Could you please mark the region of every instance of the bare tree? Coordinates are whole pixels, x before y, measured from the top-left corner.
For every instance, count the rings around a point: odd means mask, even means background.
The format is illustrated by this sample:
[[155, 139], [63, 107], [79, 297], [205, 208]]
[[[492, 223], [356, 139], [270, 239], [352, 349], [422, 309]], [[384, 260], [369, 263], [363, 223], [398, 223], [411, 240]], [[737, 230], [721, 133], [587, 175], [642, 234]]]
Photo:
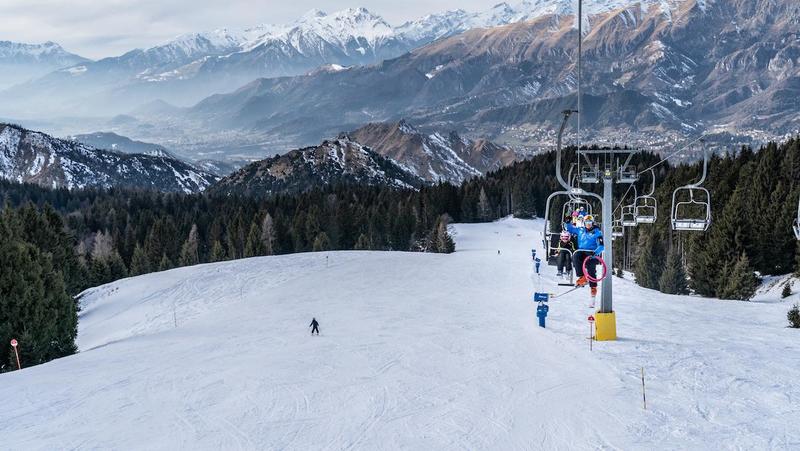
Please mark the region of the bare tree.
[[263, 243], [265, 251], [265, 255], [274, 255], [274, 249], [273, 247], [275, 239], [275, 235], [273, 219], [267, 211], [264, 218], [261, 229], [261, 239]]

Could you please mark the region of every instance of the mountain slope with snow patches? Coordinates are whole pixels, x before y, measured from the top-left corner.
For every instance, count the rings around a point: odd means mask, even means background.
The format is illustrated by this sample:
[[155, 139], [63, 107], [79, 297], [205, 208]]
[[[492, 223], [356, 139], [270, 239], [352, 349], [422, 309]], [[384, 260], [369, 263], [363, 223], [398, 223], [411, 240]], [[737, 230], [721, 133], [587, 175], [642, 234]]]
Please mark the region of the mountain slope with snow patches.
[[[557, 292], [552, 270], [546, 267], [541, 281], [532, 275], [529, 248], [540, 241], [541, 222], [506, 220], [491, 224], [454, 225], [457, 252], [449, 255], [375, 252], [312, 253], [250, 259], [184, 268], [127, 279], [89, 290], [83, 295], [78, 341], [80, 354], [0, 376], [0, 395], [8, 409], [0, 409], [0, 429], [7, 447], [18, 449], [86, 448], [209, 449], [665, 449], [792, 449], [800, 446], [797, 373], [798, 331], [784, 328], [789, 302], [778, 302], [778, 287], [749, 303], [663, 295], [615, 278], [619, 341], [588, 344], [587, 293], [579, 291], [551, 302], [546, 330], [536, 326], [533, 288]], [[307, 326], [314, 316], [320, 321], [322, 335], [310, 338]], [[642, 409], [641, 370], [646, 376], [647, 409]]]
[[85, 58], [68, 52], [59, 45], [53, 42], [46, 42], [42, 44], [31, 44], [6, 41], [0, 41], [0, 90], [44, 75], [52, 71], [76, 65], [76, 64], [89, 61]]
[[371, 123], [346, 134], [360, 143], [366, 145], [378, 153], [391, 159], [418, 176], [430, 182], [447, 181], [457, 185], [470, 178], [513, 163], [517, 156], [513, 150], [482, 139], [474, 140], [461, 137], [455, 132], [444, 134], [437, 132], [428, 133], [420, 131], [404, 120], [394, 123]]
[[423, 184], [423, 180], [391, 160], [379, 154], [346, 136], [333, 140], [325, 140], [320, 145], [293, 150], [289, 152], [249, 164], [220, 180], [208, 190], [212, 193], [263, 196], [279, 194], [303, 192], [327, 186], [342, 184], [351, 184], [394, 187], [402, 189], [419, 187]]
[[0, 177], [19, 182], [32, 183], [51, 188], [120, 188], [149, 189], [170, 192], [194, 193], [202, 191], [218, 178], [172, 157], [160, 155], [125, 154], [99, 149], [77, 142], [55, 138], [43, 133], [27, 130], [17, 126], [0, 123]]
[[[394, 27], [380, 16], [362, 7], [349, 8], [329, 14], [314, 9], [290, 24], [264, 24], [245, 29], [223, 29], [181, 35], [170, 41], [147, 49], [134, 49], [120, 56], [105, 58], [95, 62], [81, 61], [4, 92], [7, 107], [0, 112], [11, 117], [62, 113], [91, 115], [124, 113], [159, 98], [186, 107], [214, 93], [229, 92], [257, 78], [302, 75], [327, 64], [345, 67], [371, 64], [396, 57], [441, 38], [452, 36], [474, 28], [488, 28], [537, 18], [547, 14], [571, 14], [573, 9], [573, 0], [526, 0], [515, 4], [500, 3], [486, 10], [471, 12], [457, 10], [428, 15]], [[589, 13], [608, 11], [629, 4], [630, 0], [605, 0], [586, 8]]]

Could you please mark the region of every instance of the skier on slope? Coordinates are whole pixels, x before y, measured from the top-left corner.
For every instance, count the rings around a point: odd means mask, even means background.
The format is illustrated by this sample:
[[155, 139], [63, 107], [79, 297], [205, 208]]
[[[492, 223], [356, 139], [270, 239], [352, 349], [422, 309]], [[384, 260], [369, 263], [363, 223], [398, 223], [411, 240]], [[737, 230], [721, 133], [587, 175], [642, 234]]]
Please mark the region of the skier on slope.
[[[584, 219], [584, 227], [577, 227], [567, 223], [565, 226], [566, 230], [578, 237], [578, 251], [573, 254], [573, 263], [576, 273], [580, 277], [576, 282], [576, 286], [580, 287], [586, 285], [588, 280], [586, 276], [583, 272], [583, 265], [586, 260], [586, 268], [588, 273], [591, 277], [596, 278], [596, 270], [597, 260], [590, 257], [602, 255], [604, 249], [603, 234], [601, 230], [595, 227], [594, 219], [592, 215], [587, 215]], [[596, 297], [597, 291], [597, 282], [590, 282], [592, 300]]]
[[572, 272], [572, 253], [574, 253], [576, 249], [572, 235], [567, 231], [563, 231], [560, 236], [560, 240], [556, 250], [558, 253], [557, 268], [558, 272], [556, 276], [561, 277]]
[[311, 330], [311, 334], [314, 335], [315, 331], [318, 336], [319, 334], [319, 324], [316, 319], [312, 317], [312, 321], [309, 326], [309, 327], [313, 328]]

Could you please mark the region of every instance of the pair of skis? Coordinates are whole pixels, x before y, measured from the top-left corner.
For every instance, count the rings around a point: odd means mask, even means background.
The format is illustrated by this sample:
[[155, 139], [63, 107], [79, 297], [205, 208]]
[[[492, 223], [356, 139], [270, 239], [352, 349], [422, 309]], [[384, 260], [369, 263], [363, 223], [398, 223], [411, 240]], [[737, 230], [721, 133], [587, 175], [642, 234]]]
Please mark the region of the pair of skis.
[[[559, 284], [559, 286], [572, 286], [574, 287], [562, 293], [552, 296], [554, 298], [558, 298], [566, 295], [580, 289], [585, 287], [586, 285], [579, 286], [575, 286], [572, 284]], [[591, 302], [589, 306], [590, 308], [594, 308], [595, 306], [595, 296], [591, 296]]]

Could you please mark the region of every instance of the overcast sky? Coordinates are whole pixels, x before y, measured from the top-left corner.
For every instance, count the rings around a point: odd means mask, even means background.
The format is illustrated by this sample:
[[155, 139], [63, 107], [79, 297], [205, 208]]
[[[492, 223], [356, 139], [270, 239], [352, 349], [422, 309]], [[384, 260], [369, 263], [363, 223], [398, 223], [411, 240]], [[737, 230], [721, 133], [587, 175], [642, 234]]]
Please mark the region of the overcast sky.
[[227, 27], [236, 28], [266, 23], [286, 23], [294, 20], [310, 9], [317, 8], [329, 13], [344, 8], [362, 6], [381, 16], [393, 25], [430, 13], [459, 8], [470, 10], [487, 9], [500, 0], [257, 0], [0, 0], [0, 39], [26, 43], [57, 42], [69, 51], [91, 58], [114, 56], [137, 47], [146, 47], [163, 42], [183, 33]]

